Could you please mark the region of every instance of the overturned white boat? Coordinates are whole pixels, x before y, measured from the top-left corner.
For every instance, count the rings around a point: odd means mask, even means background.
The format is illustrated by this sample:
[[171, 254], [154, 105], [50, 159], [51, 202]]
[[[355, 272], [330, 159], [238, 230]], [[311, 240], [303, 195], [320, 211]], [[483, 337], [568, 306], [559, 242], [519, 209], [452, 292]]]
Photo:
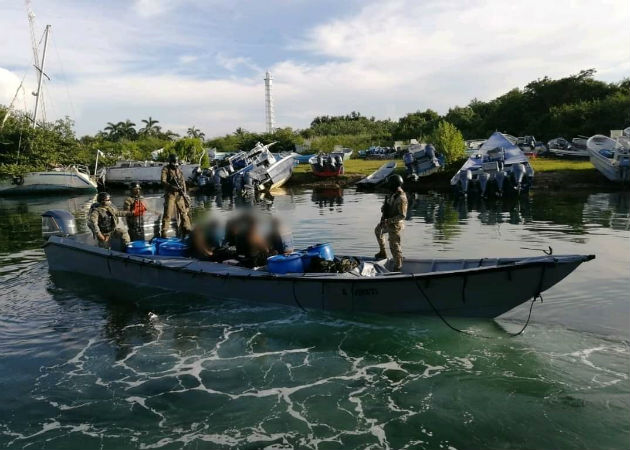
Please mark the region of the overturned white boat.
[[530, 165], [528, 159], [520, 148], [509, 140], [507, 136], [499, 132], [495, 132], [490, 137], [467, 161], [451, 180], [452, 187], [460, 194], [467, 195], [473, 192], [479, 192], [483, 197], [492, 192], [499, 196], [512, 193], [527, 193], [532, 185], [534, 173], [533, 169]]
[[384, 164], [378, 169], [374, 172], [366, 177], [358, 181], [356, 185], [358, 189], [368, 189], [373, 188], [382, 183], [387, 179], [387, 177], [393, 173], [397, 165], [396, 161], [391, 161]]
[[591, 163], [595, 166], [595, 168], [611, 181], [616, 182], [626, 182], [630, 181], [630, 141], [623, 138], [613, 139], [603, 135], [594, 135], [587, 140], [587, 147]]
[[431, 175], [439, 171], [444, 165], [444, 159], [438, 156], [432, 144], [411, 144], [408, 148], [408, 153], [403, 156], [403, 159], [407, 168], [407, 177], [417, 181], [419, 178]]
[[10, 184], [0, 185], [0, 195], [42, 194], [69, 193], [85, 193], [96, 192], [97, 188], [97, 184], [90, 176], [89, 171], [86, 166], [80, 165], [73, 165], [48, 171], [38, 172], [29, 172], [22, 175], [13, 176]]
[[44, 247], [50, 271], [80, 274], [135, 286], [196, 295], [212, 300], [223, 299], [290, 305], [304, 308], [356, 312], [433, 314], [493, 318], [539, 295], [567, 276], [582, 263], [594, 259], [593, 255], [552, 255], [516, 258], [443, 259], [405, 259], [401, 271], [393, 273], [387, 260], [377, 261], [371, 258], [358, 258], [368, 270], [343, 273], [289, 273], [281, 275], [269, 272], [266, 266], [254, 269], [227, 264], [201, 261], [184, 257], [134, 255], [97, 247], [91, 234], [75, 234], [76, 227], [73, 216], [65, 211], [49, 211], [43, 214], [43, 229], [49, 238]]
[[268, 191], [279, 188], [285, 184], [292, 176], [294, 164], [294, 153], [282, 153], [275, 156], [269, 149], [275, 142], [265, 145], [259, 142], [253, 149], [247, 152], [241, 151], [223, 160], [221, 167], [214, 169], [212, 183], [208, 185], [227, 190], [234, 190], [251, 189], [257, 191]]

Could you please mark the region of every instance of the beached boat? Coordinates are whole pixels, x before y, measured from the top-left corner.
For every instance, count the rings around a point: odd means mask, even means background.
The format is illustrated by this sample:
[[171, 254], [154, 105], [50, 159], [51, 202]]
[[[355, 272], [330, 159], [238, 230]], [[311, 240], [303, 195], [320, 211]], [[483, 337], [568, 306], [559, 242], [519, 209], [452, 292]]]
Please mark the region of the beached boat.
[[560, 157], [579, 158], [588, 158], [589, 154], [586, 149], [579, 146], [575, 146], [570, 143], [564, 138], [557, 138], [549, 141], [547, 145], [548, 151], [549, 154]]
[[344, 273], [271, 273], [267, 266], [254, 269], [228, 264], [208, 262], [182, 257], [151, 255], [136, 255], [96, 247], [91, 234], [59, 236], [77, 229], [72, 215], [64, 211], [50, 211], [43, 214], [43, 227], [49, 237], [44, 247], [50, 272], [65, 272], [100, 278], [112, 282], [173, 292], [179, 295], [186, 293], [214, 300], [221, 299], [288, 305], [311, 309], [353, 312], [434, 314], [474, 317], [496, 317], [533, 298], [562, 280], [582, 263], [594, 259], [593, 255], [556, 255], [516, 258], [441, 259], [405, 259], [401, 272], [391, 272], [388, 260], [376, 261], [370, 258], [359, 258], [361, 270]]
[[310, 158], [309, 161], [314, 175], [321, 177], [335, 177], [344, 173], [343, 159], [341, 155], [325, 154], [319, 154]]
[[[444, 159], [437, 156], [435, 149], [432, 144], [411, 144], [408, 148], [410, 155], [411, 163], [407, 167], [407, 176], [413, 178], [416, 182], [419, 177], [425, 177], [437, 172], [444, 166]], [[405, 160], [405, 155], [403, 155], [403, 159]]]
[[65, 167], [43, 172], [29, 172], [22, 175], [13, 176], [11, 182], [6, 184], [0, 185], [0, 195], [44, 194], [65, 193], [85, 193], [96, 192], [97, 188], [97, 184], [90, 176], [89, 171], [86, 166], [80, 165], [72, 165]]
[[481, 146], [485, 141], [485, 139], [474, 139], [472, 140], [466, 140], [465, 143], [465, 151], [467, 155], [469, 155], [473, 154], [478, 151]]
[[224, 190], [234, 190], [249, 189], [267, 191], [281, 187], [292, 175], [294, 164], [294, 157], [292, 153], [282, 154], [278, 160], [268, 149], [275, 143], [266, 144], [257, 143], [253, 149], [247, 152], [241, 151], [225, 159], [220, 167], [216, 169], [215, 181], [213, 185], [221, 185]]
[[336, 155], [340, 155], [344, 161], [346, 161], [350, 159], [353, 153], [353, 149], [339, 147], [341, 148], [335, 148], [331, 153], [331, 154]]
[[295, 153], [294, 156], [295, 162], [296, 160], [298, 164], [305, 164], [309, 162], [310, 158], [311, 158], [316, 155], [314, 154], [299, 154]]
[[537, 155], [545, 153], [547, 151], [547, 147], [541, 142], [536, 140], [534, 136], [525, 136], [523, 137], [518, 137], [516, 141], [516, 145], [521, 149], [526, 156], [532, 157], [536, 157]]
[[630, 141], [628, 146], [624, 145], [624, 141], [613, 139], [603, 135], [596, 135], [589, 138], [587, 142], [587, 147], [589, 154], [590, 161], [598, 171], [611, 181], [618, 182], [626, 182], [630, 181]]
[[[114, 165], [103, 169], [98, 176], [104, 185], [130, 185], [131, 183], [138, 182], [145, 185], [157, 185], [161, 184], [161, 172], [164, 165], [168, 164], [167, 162], [153, 161], [120, 160]], [[190, 183], [201, 164], [190, 164], [184, 163], [179, 166], [182, 171], [185, 180]]]
[[396, 161], [391, 161], [384, 164], [378, 169], [371, 174], [356, 183], [356, 187], [359, 189], [368, 189], [373, 188], [382, 183], [387, 179], [387, 177], [393, 173], [397, 165]]
[[466, 195], [476, 190], [484, 197], [492, 190], [498, 195], [513, 193], [519, 194], [528, 192], [533, 181], [534, 172], [529, 163], [527, 158], [521, 149], [510, 141], [508, 137], [499, 132], [495, 132], [490, 137], [479, 149], [477, 153], [471, 156], [458, 172], [451, 178], [451, 185], [457, 192]]

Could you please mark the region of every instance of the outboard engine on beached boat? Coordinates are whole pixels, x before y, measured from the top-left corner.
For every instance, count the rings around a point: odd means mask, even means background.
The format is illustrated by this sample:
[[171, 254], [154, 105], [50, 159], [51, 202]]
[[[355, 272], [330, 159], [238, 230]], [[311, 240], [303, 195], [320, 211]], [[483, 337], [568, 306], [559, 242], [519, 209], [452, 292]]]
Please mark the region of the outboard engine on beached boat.
[[481, 195], [485, 198], [488, 182], [490, 179], [490, 174], [482, 171], [478, 174], [478, 178], [480, 189]]
[[498, 197], [503, 195], [503, 190], [505, 179], [507, 174], [503, 171], [500, 171], [495, 174], [495, 179], [497, 186], [497, 193]]
[[468, 194], [469, 184], [471, 180], [472, 182], [472, 174], [471, 170], [467, 170], [465, 171], [460, 171], [459, 177], [459, 181], [460, 187], [462, 194], [466, 195]]
[[513, 164], [511, 168], [511, 173], [513, 180], [514, 185], [514, 189], [520, 192], [522, 188], [523, 179], [525, 175], [525, 168], [523, 164], [519, 163], [517, 164]]
[[76, 221], [73, 215], [67, 211], [63, 210], [50, 210], [42, 213], [42, 235], [45, 239], [51, 236], [71, 236], [77, 233]]

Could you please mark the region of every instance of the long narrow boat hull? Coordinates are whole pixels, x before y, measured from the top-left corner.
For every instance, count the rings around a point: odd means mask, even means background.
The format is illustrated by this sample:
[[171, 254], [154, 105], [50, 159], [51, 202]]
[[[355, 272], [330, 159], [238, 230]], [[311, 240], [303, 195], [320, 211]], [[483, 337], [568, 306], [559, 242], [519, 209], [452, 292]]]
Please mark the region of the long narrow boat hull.
[[567, 276], [583, 262], [590, 260], [594, 256], [578, 255], [549, 256], [530, 258], [463, 260], [405, 260], [402, 273], [389, 273], [371, 277], [362, 277], [350, 274], [297, 274], [277, 275], [262, 271], [227, 265], [184, 258], [146, 257], [101, 249], [75, 239], [52, 236], [44, 247], [51, 272], [67, 272], [97, 277], [110, 281], [176, 292], [184, 292], [215, 300], [220, 299], [279, 304], [315, 309], [355, 312], [433, 314], [435, 308], [443, 315], [492, 318], [501, 315], [549, 288]]

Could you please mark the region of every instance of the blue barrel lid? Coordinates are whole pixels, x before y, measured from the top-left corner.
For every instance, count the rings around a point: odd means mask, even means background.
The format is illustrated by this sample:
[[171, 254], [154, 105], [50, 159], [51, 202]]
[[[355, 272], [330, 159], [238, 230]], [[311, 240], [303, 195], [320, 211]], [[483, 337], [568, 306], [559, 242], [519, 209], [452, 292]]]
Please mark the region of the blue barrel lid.
[[275, 255], [268, 258], [268, 262], [274, 262], [291, 261], [299, 259], [301, 259], [303, 254], [295, 252], [297, 253], [292, 253], [288, 255]]
[[154, 244], [152, 244], [143, 240], [136, 240], [138, 241], [133, 241], [128, 244], [127, 243], [127, 247], [136, 248], [143, 248], [150, 247]]

